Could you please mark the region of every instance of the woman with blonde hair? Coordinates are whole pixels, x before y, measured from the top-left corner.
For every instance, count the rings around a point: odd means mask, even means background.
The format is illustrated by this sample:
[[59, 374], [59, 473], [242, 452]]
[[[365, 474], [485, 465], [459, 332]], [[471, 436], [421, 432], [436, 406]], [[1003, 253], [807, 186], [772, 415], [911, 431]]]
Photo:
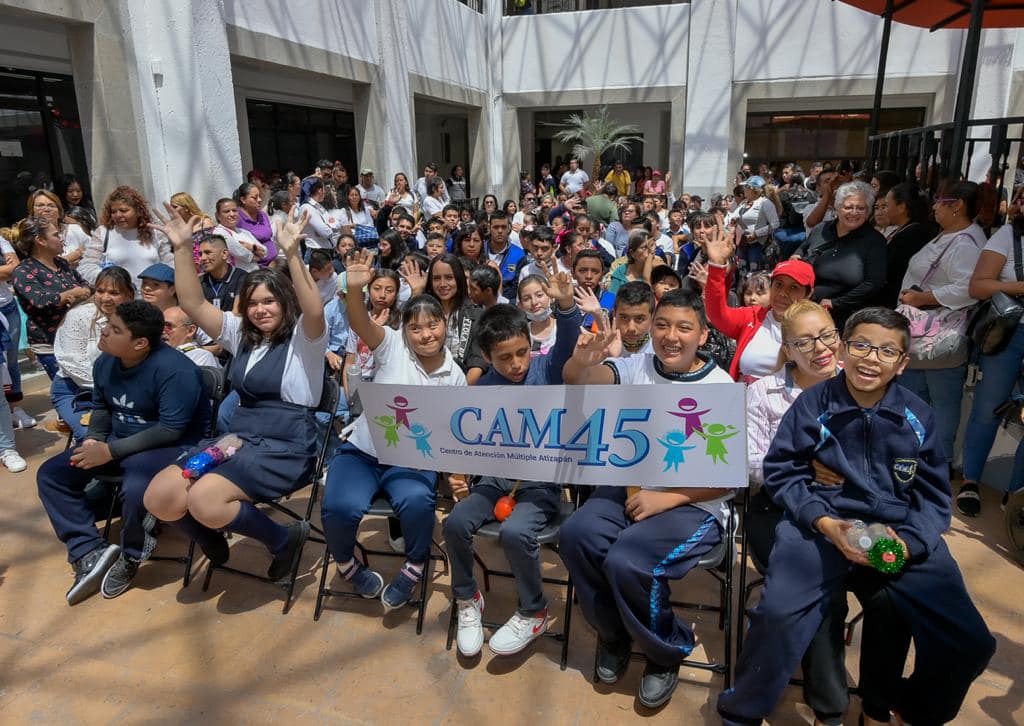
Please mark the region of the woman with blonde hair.
[[39, 189], [29, 195], [27, 205], [27, 216], [37, 216], [47, 220], [56, 227], [63, 243], [63, 251], [61, 255], [72, 267], [77, 267], [83, 256], [85, 247], [89, 240], [89, 236], [77, 223], [66, 223], [65, 211], [59, 197], [49, 190]]
[[180, 192], [171, 196], [170, 203], [173, 209], [181, 218], [187, 222], [192, 219], [196, 220], [192, 231], [194, 240], [193, 251], [193, 258], [198, 272], [200, 270], [199, 257], [199, 245], [197, 233], [205, 229], [216, 227], [216, 222], [205, 213], [190, 194], [186, 192]]
[[170, 243], [163, 234], [150, 228], [151, 218], [148, 202], [138, 191], [128, 186], [119, 186], [109, 195], [102, 208], [99, 227], [95, 230], [85, 250], [80, 271], [85, 280], [93, 284], [102, 268], [116, 265], [125, 268], [133, 279], [137, 279], [140, 273], [151, 265], [161, 262], [173, 266], [174, 258]]

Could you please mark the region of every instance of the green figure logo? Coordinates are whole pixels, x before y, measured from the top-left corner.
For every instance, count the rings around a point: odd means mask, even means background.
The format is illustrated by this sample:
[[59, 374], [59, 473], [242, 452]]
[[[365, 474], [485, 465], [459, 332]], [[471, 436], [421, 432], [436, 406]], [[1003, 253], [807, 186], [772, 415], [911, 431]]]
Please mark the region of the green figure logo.
[[719, 423], [704, 425], [704, 429], [695, 432], [707, 441], [706, 453], [711, 458], [713, 463], [723, 463], [727, 464], [726, 456], [728, 451], [723, 441], [734, 436], [739, 432], [731, 425], [727, 426]]
[[395, 416], [378, 416], [373, 419], [375, 423], [383, 428], [385, 432], [386, 447], [397, 447], [399, 442], [398, 430], [399, 426], [396, 422]]

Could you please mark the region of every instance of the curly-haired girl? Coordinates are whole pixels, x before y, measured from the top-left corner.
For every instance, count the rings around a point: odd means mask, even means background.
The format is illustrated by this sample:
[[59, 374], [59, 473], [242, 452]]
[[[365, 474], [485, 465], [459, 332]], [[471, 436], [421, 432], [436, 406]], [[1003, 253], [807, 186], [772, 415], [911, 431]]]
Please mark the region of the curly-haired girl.
[[134, 280], [145, 269], [151, 265], [160, 262], [173, 266], [173, 251], [166, 236], [149, 228], [152, 221], [147, 200], [136, 190], [127, 186], [119, 186], [108, 196], [101, 210], [100, 223], [86, 247], [79, 271], [88, 282], [94, 283], [100, 270], [115, 265], [125, 268]]

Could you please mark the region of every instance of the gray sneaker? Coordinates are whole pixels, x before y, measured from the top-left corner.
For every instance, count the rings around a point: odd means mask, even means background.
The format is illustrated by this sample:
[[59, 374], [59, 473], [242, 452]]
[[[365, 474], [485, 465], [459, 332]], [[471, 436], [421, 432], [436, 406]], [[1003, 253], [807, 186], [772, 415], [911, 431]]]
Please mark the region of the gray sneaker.
[[88, 598], [99, 590], [101, 582], [120, 554], [121, 550], [118, 545], [111, 544], [100, 546], [71, 564], [76, 578], [73, 584], [66, 594], [66, 598], [69, 605], [74, 605]]
[[115, 563], [107, 571], [102, 581], [101, 592], [104, 598], [109, 599], [115, 598], [130, 588], [141, 562], [122, 553]]

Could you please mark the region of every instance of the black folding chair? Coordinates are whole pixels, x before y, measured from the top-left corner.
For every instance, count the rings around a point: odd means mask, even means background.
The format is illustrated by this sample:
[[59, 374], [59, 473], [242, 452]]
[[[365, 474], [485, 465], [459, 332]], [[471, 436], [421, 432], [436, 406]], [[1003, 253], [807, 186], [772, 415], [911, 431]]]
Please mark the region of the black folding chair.
[[[700, 559], [695, 569], [703, 570], [712, 576], [718, 584], [719, 594], [718, 603], [695, 603], [679, 601], [669, 601], [672, 607], [677, 608], [719, 613], [718, 628], [723, 631], [724, 643], [722, 663], [699, 661], [689, 658], [682, 661], [681, 666], [690, 667], [708, 671], [724, 676], [724, 689], [730, 688], [732, 680], [732, 626], [733, 573], [737, 557], [734, 534], [737, 528], [737, 508], [733, 499], [728, 502], [729, 511], [727, 531], [723, 534], [722, 541]], [[593, 681], [597, 683], [597, 650], [595, 649], [594, 667], [592, 677]], [[632, 657], [644, 657], [642, 653], [633, 651]], [[745, 499], [740, 502], [740, 510], [745, 506]]]
[[[439, 553], [429, 555], [420, 579], [419, 596], [415, 599], [409, 601], [408, 605], [417, 609], [416, 633], [421, 635], [424, 619], [427, 599], [428, 581], [432, 578], [434, 561], [442, 561], [447, 569], [447, 556], [436, 540], [432, 538], [432, 549], [437, 549]], [[313, 621], [318, 621], [324, 608], [324, 600], [328, 597], [335, 597], [364, 600], [362, 596], [352, 590], [334, 590], [326, 585], [331, 562], [333, 558], [326, 543], [322, 561], [321, 574]], [[357, 541], [355, 546], [364, 565], [368, 567], [370, 563], [369, 555], [405, 559], [405, 554], [388, 550], [371, 549]], [[398, 517], [389, 500], [384, 497], [378, 497], [372, 503], [366, 516], [389, 518]]]
[[[339, 396], [340, 386], [335, 378], [325, 377], [321, 399], [315, 412], [328, 415], [329, 417], [310, 480], [295, 490], [296, 492], [309, 484], [311, 488], [305, 512], [299, 512], [284, 505], [281, 501], [289, 499], [291, 494], [270, 500], [255, 502], [270, 508], [296, 521], [308, 523], [312, 532], [308, 539], [321, 543], [325, 542], [322, 529], [312, 523], [312, 513], [320, 492], [321, 480], [326, 463], [327, 453], [334, 438], [332, 429]], [[270, 584], [280, 588], [286, 593], [282, 613], [287, 615], [293, 598], [301, 557], [301, 553], [288, 577], [279, 581], [274, 581], [265, 576], [232, 567], [226, 564], [218, 565], [208, 563], [202, 589], [208, 590], [214, 570], [219, 570]]]
[[[736, 633], [736, 657], [740, 655], [745, 634], [745, 619], [750, 599], [757, 588], [763, 586], [768, 563], [761, 562], [754, 551], [748, 548], [747, 539], [747, 511], [746, 504], [750, 489], [745, 489], [742, 493], [743, 513], [742, 522], [739, 529], [740, 545], [740, 558], [739, 567], [740, 571], [739, 588], [741, 596]], [[863, 620], [864, 613], [860, 612], [846, 623], [845, 645], [849, 646], [852, 642], [857, 624]], [[748, 562], [753, 564], [758, 577], [747, 584], [747, 570]], [[803, 678], [793, 677], [789, 681], [790, 685], [804, 686]], [[860, 692], [856, 686], [850, 686], [847, 691], [854, 696]]]
[[[545, 631], [544, 637], [561, 642], [560, 668], [564, 671], [567, 667], [573, 598], [573, 584], [571, 575], [567, 574], [565, 578], [541, 577], [544, 583], [559, 585], [565, 587], [565, 601], [562, 628], [560, 632]], [[574, 494], [570, 500], [560, 502], [559, 508], [551, 522], [537, 536], [538, 543], [558, 553], [560, 528], [576, 509], [576, 502]], [[512, 579], [514, 575], [511, 571], [491, 569], [475, 551], [474, 558], [481, 569], [485, 593], [490, 592], [490, 576]], [[455, 637], [457, 621], [457, 603], [453, 595], [451, 606], [447, 637], [446, 649], [450, 650]], [[486, 524], [476, 531], [476, 535], [488, 539], [497, 540], [500, 536], [501, 522], [494, 521]], [[483, 621], [482, 626], [492, 631], [501, 627], [501, 623]]]

